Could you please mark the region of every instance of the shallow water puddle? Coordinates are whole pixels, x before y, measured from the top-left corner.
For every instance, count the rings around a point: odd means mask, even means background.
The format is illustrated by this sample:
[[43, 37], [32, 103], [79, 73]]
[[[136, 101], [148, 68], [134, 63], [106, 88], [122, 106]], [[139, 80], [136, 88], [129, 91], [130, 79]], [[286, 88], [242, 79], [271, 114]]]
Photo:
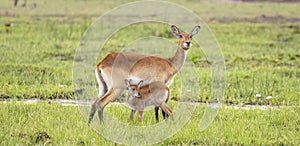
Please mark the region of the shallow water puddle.
[[[90, 105], [94, 102], [93, 101], [83, 100], [65, 99], [58, 99], [44, 100], [32, 98], [33, 99], [19, 100], [14, 102], [22, 102], [25, 104], [34, 104], [43, 101], [47, 101], [50, 103], [52, 102], [61, 103], [62, 106], [92, 106]], [[246, 104], [244, 105], [211, 105], [212, 107], [217, 108], [220, 106], [220, 108], [230, 109], [243, 110], [260, 109], [260, 110], [273, 109], [278, 109], [290, 107], [292, 106], [279, 105], [275, 106], [269, 105], [250, 105]], [[106, 106], [119, 105], [126, 105], [126, 103], [114, 102], [111, 103]], [[207, 106], [207, 104], [201, 103], [190, 102], [190, 104], [199, 106], [199, 105], [203, 106]], [[13, 100], [7, 99], [5, 100], [0, 100], [0, 103], [6, 103], [13, 102]]]

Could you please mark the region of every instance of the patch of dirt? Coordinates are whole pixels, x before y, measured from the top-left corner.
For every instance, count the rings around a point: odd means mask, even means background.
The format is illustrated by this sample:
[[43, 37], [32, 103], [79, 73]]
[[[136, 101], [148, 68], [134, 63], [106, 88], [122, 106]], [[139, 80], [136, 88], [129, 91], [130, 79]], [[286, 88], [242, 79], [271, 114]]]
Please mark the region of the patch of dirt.
[[17, 134], [11, 134], [11, 137], [15, 137], [24, 138], [28, 135], [24, 133], [19, 133]]
[[52, 139], [51, 138], [48, 134], [47, 132], [41, 131], [37, 134], [37, 135], [35, 139], [35, 143], [37, 143], [41, 141], [44, 141], [48, 139]]
[[16, 134], [16, 133], [11, 134], [11, 137], [20, 138], [24, 138], [28, 139], [28, 138], [32, 140], [32, 144], [34, 145], [34, 142], [36, 144], [40, 142], [52, 143], [50, 142], [52, 141], [49, 141], [51, 138], [47, 132], [43, 131], [40, 131], [32, 135], [24, 133], [21, 132]]

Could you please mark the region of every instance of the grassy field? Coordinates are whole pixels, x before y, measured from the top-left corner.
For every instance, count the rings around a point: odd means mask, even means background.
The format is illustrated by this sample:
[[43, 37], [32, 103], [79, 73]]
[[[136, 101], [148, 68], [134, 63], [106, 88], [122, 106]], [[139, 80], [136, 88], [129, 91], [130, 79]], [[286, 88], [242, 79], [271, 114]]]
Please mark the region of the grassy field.
[[[259, 110], [237, 110], [229, 108], [221, 108], [219, 114], [213, 124], [206, 130], [202, 132], [197, 131], [199, 119], [203, 113], [203, 108], [198, 107], [191, 121], [180, 131], [172, 137], [159, 144], [166, 145], [198, 145], [214, 145], [218, 144], [223, 145], [299, 145], [300, 125], [299, 109], [300, 103], [300, 57], [299, 47], [300, 35], [300, 16], [298, 15], [299, 3], [228, 3], [201, 1], [177, 1], [172, 1], [192, 10], [206, 21], [218, 40], [223, 52], [226, 63], [227, 78], [226, 91], [223, 100], [225, 104], [242, 105], [247, 104], [276, 106], [281, 105], [287, 106], [286, 108]], [[74, 93], [72, 83], [72, 68], [75, 52], [86, 29], [102, 14], [114, 7], [129, 2], [125, 0], [109, 1], [79, 1], [75, 0], [55, 1], [43, 1], [33, 0], [28, 2], [26, 7], [19, 6], [14, 7], [12, 1], [0, 1], [0, 8], [0, 99], [22, 99], [37, 98], [46, 100], [55, 98], [74, 99]], [[29, 145], [46, 143], [56, 145], [91, 145], [95, 144], [108, 145], [113, 143], [103, 138], [86, 125], [86, 122], [78, 112], [76, 107], [64, 107], [57, 103], [50, 104], [46, 101], [30, 105], [16, 102], [8, 103], [0, 103], [0, 116], [1, 126], [0, 145], [6, 145], [25, 144]], [[133, 25], [121, 30], [107, 42], [99, 56], [99, 60], [108, 52], [125, 47], [137, 38], [150, 35], [167, 38], [176, 44], [176, 39], [171, 33], [168, 25], [156, 23]], [[211, 95], [211, 76], [210, 65], [206, 60], [204, 53], [192, 49], [189, 52], [188, 57], [195, 65], [200, 78], [200, 96], [188, 100], [195, 102], [207, 102]], [[178, 76], [171, 87], [172, 93], [171, 103], [178, 101]], [[128, 118], [128, 110], [120, 108], [121, 113], [115, 114], [122, 118]], [[113, 113], [113, 105], [106, 111]], [[47, 138], [44, 132], [52, 138]], [[9, 23], [14, 25], [8, 28]], [[261, 94], [262, 98], [255, 95]], [[271, 99], [265, 98], [272, 95]], [[145, 118], [151, 116], [146, 114]], [[200, 47], [196, 45], [192, 47]]]
[[[280, 109], [269, 109], [263, 110], [261, 109], [251, 110], [228, 108], [221, 108], [217, 117], [209, 128], [201, 132], [197, 130], [205, 106], [198, 106], [190, 121], [182, 130], [158, 145], [299, 145], [299, 114], [300, 112], [298, 107], [288, 107]], [[36, 144], [40, 145], [44, 144], [51, 145], [113, 145], [115, 143], [105, 139], [96, 133], [93, 129], [88, 127], [86, 122], [78, 112], [78, 108], [73, 106], [64, 107], [59, 103], [45, 101], [32, 104], [24, 102], [1, 103], [0, 113], [5, 113], [9, 112], [11, 114], [1, 114], [0, 119], [3, 126], [1, 126], [0, 141], [0, 145], [32, 145]], [[129, 110], [119, 107], [116, 114], [120, 120], [126, 121], [129, 117]], [[143, 125], [147, 125], [155, 122], [153, 115], [153, 111], [146, 111]], [[115, 111], [116, 106], [110, 106], [107, 110], [107, 114]]]

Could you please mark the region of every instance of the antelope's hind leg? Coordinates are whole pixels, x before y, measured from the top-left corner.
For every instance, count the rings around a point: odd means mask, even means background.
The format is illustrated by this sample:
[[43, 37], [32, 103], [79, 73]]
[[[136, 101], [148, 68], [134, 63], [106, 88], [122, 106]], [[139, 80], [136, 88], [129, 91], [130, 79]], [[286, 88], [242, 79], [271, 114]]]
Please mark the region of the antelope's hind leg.
[[98, 97], [92, 105], [88, 121], [88, 124], [90, 124], [92, 120], [97, 109], [97, 104], [102, 97], [103, 99], [103, 96], [107, 93], [108, 89], [107, 91], [107, 85], [105, 81], [104, 81], [99, 69], [97, 67], [95, 70], [96, 77], [98, 84], [99, 88], [99, 92]]
[[98, 116], [99, 114], [99, 108], [100, 108], [98, 104], [99, 101], [100, 103], [100, 99], [103, 98], [104, 98], [104, 96], [100, 98], [97, 98], [96, 100], [92, 105], [89, 117], [88, 124], [90, 124], [92, 120], [97, 109], [98, 109]]
[[159, 120], [159, 115], [158, 110], [159, 112], [159, 107], [155, 107], [154, 111], [155, 109], [155, 115], [156, 121], [158, 124]]
[[88, 124], [90, 124], [96, 111], [95, 101], [93, 105], [92, 103], [92, 105], [89, 117], [88, 122]]
[[166, 112], [171, 119], [174, 120], [172, 111], [164, 101], [160, 106], [163, 111]]
[[112, 88], [107, 92], [106, 93], [103, 97], [99, 98], [93, 103], [90, 114], [88, 123], [90, 123], [93, 118], [94, 115], [97, 109], [98, 112], [98, 116], [101, 124], [102, 122], [103, 124], [103, 111], [106, 105], [116, 97], [115, 94], [114, 89]]
[[[169, 115], [167, 114], [166, 113], [161, 107], [161, 111], [164, 119], [167, 119]], [[165, 102], [166, 104], [168, 101], [169, 97], [168, 97]]]

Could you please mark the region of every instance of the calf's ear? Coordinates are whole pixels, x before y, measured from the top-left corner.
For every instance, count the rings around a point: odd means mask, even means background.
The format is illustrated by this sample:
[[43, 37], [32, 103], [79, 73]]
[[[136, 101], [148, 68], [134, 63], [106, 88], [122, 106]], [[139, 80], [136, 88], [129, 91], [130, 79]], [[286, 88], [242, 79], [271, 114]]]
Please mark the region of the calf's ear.
[[141, 80], [138, 84], [138, 88], [141, 88], [142, 86], [143, 80]]
[[130, 81], [126, 79], [125, 80], [125, 84], [127, 89], [131, 88], [130, 87]]

